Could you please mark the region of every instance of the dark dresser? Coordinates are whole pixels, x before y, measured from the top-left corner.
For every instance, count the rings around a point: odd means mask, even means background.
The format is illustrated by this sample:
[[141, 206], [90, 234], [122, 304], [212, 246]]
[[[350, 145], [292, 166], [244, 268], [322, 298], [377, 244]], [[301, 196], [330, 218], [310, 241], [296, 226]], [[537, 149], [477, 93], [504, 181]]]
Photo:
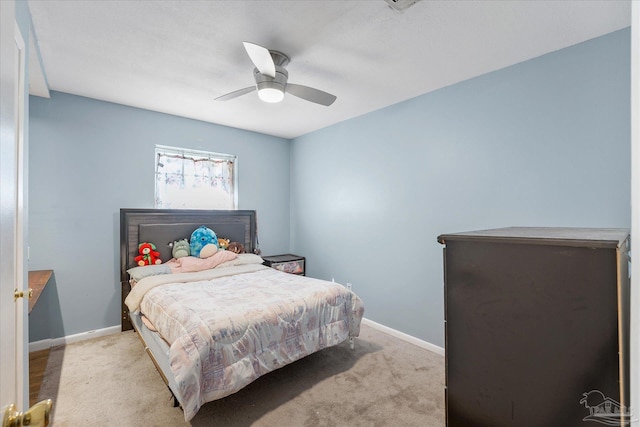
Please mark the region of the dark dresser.
[[534, 228], [513, 227], [442, 235], [437, 240], [444, 245], [445, 301], [446, 405], [447, 425], [451, 427], [554, 426], [628, 425], [629, 377], [629, 316], [628, 229]]

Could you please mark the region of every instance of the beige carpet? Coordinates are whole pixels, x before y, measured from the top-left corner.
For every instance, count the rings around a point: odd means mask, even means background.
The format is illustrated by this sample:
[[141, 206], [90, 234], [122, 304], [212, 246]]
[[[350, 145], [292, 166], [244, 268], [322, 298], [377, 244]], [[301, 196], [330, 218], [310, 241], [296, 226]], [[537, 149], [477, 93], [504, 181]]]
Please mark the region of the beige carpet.
[[444, 358], [438, 355], [363, 325], [361, 334], [353, 351], [346, 343], [319, 352], [264, 376], [237, 393], [226, 398], [205, 404], [190, 423], [185, 422], [181, 409], [172, 407], [171, 395], [134, 332], [130, 331], [52, 349], [39, 398], [50, 398], [54, 400], [53, 426], [222, 426], [226, 427], [255, 426], [404, 426], [437, 427], [444, 426]]

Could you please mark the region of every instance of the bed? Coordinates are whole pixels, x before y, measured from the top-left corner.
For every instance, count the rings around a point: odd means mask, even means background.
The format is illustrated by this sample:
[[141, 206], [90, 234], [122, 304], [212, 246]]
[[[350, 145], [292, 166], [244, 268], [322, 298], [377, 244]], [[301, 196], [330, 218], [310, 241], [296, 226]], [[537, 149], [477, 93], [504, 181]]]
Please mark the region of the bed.
[[[147, 352], [173, 395], [175, 404], [182, 407], [186, 421], [190, 421], [204, 403], [223, 398], [238, 391], [261, 376], [324, 348], [332, 347], [346, 341], [358, 336], [364, 309], [362, 301], [349, 289], [337, 283], [282, 272], [265, 266], [257, 252], [256, 212], [251, 210], [219, 211], [191, 210], [120, 209], [121, 248], [122, 330], [134, 329], [141, 339]], [[217, 235], [242, 244], [247, 253], [238, 255], [224, 250], [205, 260], [190, 257], [172, 261], [170, 243], [190, 236], [192, 231], [202, 225], [212, 229]], [[134, 259], [140, 242], [153, 242], [165, 264], [153, 266], [137, 267]]]

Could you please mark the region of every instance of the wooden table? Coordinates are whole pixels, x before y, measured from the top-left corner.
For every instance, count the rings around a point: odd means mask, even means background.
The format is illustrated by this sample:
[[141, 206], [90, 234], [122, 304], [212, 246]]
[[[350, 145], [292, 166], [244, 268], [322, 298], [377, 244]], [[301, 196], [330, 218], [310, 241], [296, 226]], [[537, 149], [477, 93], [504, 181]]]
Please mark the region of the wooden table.
[[49, 281], [53, 273], [53, 270], [37, 270], [35, 271], [28, 271], [28, 285], [33, 291], [33, 295], [28, 301], [28, 310], [30, 314], [33, 308], [45, 287]]
[[[39, 395], [49, 355], [50, 349], [47, 348], [42, 350], [29, 353], [29, 399], [30, 405], [34, 405], [38, 400]], [[28, 312], [30, 314], [45, 287], [48, 283], [53, 273], [53, 270], [37, 270], [28, 272], [28, 286], [33, 292], [32, 297], [28, 299]]]

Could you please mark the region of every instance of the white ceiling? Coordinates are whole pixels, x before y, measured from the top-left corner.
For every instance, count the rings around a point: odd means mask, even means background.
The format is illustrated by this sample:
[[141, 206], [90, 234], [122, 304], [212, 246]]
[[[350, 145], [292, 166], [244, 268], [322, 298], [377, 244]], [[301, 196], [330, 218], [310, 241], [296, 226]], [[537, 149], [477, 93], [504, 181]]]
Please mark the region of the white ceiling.
[[[629, 26], [630, 0], [580, 1], [420, 1], [402, 13], [392, 10], [384, 0], [212, 1], [116, 1], [28, 0], [44, 73], [40, 77], [40, 85], [31, 84], [32, 94], [46, 94], [45, 78], [49, 89], [287, 138], [292, 138], [434, 90]], [[241, 42], [250, 41], [290, 55], [289, 82], [311, 86], [337, 95], [337, 101], [328, 108], [287, 95], [281, 104], [262, 103], [254, 92], [226, 102], [214, 101], [220, 95], [254, 84], [253, 66]]]

